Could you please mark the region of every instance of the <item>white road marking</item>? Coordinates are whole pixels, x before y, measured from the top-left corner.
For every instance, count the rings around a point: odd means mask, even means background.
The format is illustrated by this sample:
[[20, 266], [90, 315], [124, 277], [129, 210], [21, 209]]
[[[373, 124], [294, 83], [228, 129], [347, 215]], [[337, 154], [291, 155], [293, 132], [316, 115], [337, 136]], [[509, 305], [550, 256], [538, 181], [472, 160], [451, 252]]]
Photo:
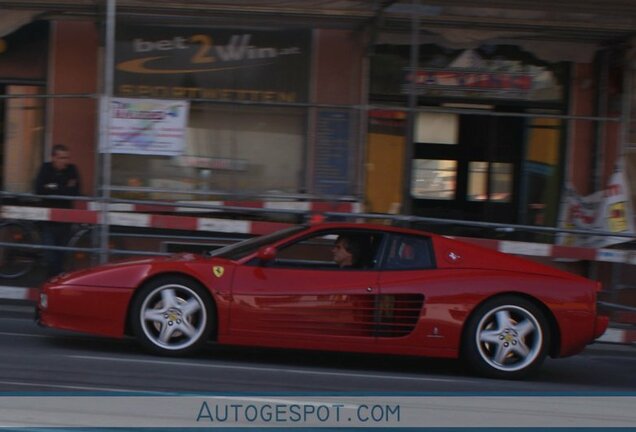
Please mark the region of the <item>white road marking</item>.
[[47, 338], [52, 337], [47, 335], [31, 334], [20, 333], [4, 332], [0, 332], [0, 335], [4, 336], [21, 337], [28, 337], [43, 338]]
[[[290, 405], [296, 404], [309, 405], [317, 407], [325, 404], [325, 401], [321, 401], [286, 399], [272, 397], [268, 398], [247, 396], [206, 396], [206, 399], [220, 399], [224, 401], [230, 401], [234, 400], [239, 401], [249, 401], [255, 403], [284, 403]], [[360, 405], [348, 404], [341, 404], [341, 408], [350, 409], [357, 409]]]
[[363, 373], [331, 372], [310, 370], [283, 368], [243, 366], [195, 363], [189, 362], [179, 362], [160, 360], [144, 360], [97, 356], [68, 355], [69, 358], [104, 361], [138, 363], [178, 366], [198, 367], [215, 369], [239, 370], [261, 372], [273, 372], [310, 375], [374, 379], [403, 380], [412, 381], [437, 382], [447, 382], [451, 383], [464, 382], [469, 382], [476, 383], [481, 381], [462, 379], [428, 378], [412, 376], [391, 375]]
[[14, 321], [33, 321], [33, 317], [2, 317], [1, 319], [0, 317], [0, 322], [3, 321], [9, 320]]
[[8, 381], [0, 381], [0, 385], [11, 385], [27, 387], [37, 387], [56, 388], [68, 390], [102, 391], [126, 393], [146, 393], [164, 395], [172, 395], [175, 393], [161, 392], [155, 392], [143, 390], [136, 390], [118, 389], [106, 387], [79, 386], [63, 385], [43, 383], [31, 383]]

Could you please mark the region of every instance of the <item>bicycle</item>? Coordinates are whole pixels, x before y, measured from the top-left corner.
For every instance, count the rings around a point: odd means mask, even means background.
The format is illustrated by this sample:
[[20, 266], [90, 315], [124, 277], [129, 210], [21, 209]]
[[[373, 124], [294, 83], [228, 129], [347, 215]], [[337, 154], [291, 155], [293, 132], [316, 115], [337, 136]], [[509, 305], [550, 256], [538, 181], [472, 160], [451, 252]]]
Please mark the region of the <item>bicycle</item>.
[[[17, 279], [31, 272], [39, 262], [43, 260], [43, 250], [48, 247], [42, 243], [40, 228], [34, 222], [19, 220], [5, 220], [0, 223], [0, 278], [11, 279]], [[91, 249], [96, 242], [96, 227], [86, 224], [74, 224], [71, 233], [69, 240], [65, 246], [69, 248]], [[70, 271], [89, 267], [94, 264], [94, 255], [84, 250], [77, 250], [67, 253], [64, 262], [64, 271]]]

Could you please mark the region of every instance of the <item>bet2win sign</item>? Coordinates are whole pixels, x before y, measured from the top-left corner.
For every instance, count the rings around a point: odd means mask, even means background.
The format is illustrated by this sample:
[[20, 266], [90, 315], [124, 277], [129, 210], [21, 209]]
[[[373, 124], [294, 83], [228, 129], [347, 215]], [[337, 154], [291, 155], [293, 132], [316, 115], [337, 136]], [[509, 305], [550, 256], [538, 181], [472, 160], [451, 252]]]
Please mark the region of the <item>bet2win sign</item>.
[[306, 102], [308, 96], [310, 31], [263, 31], [176, 27], [155, 27], [120, 25], [117, 30], [115, 81], [116, 95], [124, 97], [145, 97], [161, 99], [205, 99], [247, 102]]
[[189, 104], [185, 101], [163, 100], [112, 98], [110, 102], [109, 142], [107, 152], [114, 153], [140, 154], [174, 156], [181, 155], [184, 151]]

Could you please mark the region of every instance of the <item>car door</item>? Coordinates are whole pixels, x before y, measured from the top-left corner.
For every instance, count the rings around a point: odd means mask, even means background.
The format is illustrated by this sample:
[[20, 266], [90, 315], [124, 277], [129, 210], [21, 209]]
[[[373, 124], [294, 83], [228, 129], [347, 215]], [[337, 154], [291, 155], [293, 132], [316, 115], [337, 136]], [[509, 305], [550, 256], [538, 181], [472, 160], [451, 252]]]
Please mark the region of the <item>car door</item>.
[[[333, 262], [332, 249], [335, 241], [342, 232], [324, 231], [278, 248], [275, 258], [267, 262], [261, 262], [256, 258], [237, 268], [234, 274], [230, 323], [231, 338], [236, 342], [271, 346], [331, 349], [369, 350], [375, 344], [374, 321], [374, 306], [378, 292], [378, 274], [373, 255], [368, 265], [357, 268], [338, 268]], [[371, 233], [362, 233], [372, 237], [372, 256], [381, 240]]]
[[378, 324], [378, 348], [383, 349], [391, 348], [391, 351], [408, 353], [419, 352], [423, 349], [445, 346], [443, 327], [437, 320], [444, 321], [447, 317], [436, 316], [441, 311], [447, 311], [446, 307], [429, 306], [430, 299], [437, 296], [447, 281], [446, 273], [436, 270], [431, 238], [423, 235], [392, 233], [387, 240], [379, 277], [379, 292], [377, 308]]

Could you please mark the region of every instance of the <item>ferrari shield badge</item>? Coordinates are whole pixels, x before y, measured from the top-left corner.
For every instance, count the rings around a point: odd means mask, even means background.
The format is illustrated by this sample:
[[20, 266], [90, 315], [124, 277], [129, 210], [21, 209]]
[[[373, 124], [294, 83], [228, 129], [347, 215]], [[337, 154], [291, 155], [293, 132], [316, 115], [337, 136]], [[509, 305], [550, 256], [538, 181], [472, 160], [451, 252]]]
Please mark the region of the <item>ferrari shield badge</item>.
[[213, 266], [213, 274], [218, 278], [220, 278], [224, 273], [224, 268], [221, 266]]

